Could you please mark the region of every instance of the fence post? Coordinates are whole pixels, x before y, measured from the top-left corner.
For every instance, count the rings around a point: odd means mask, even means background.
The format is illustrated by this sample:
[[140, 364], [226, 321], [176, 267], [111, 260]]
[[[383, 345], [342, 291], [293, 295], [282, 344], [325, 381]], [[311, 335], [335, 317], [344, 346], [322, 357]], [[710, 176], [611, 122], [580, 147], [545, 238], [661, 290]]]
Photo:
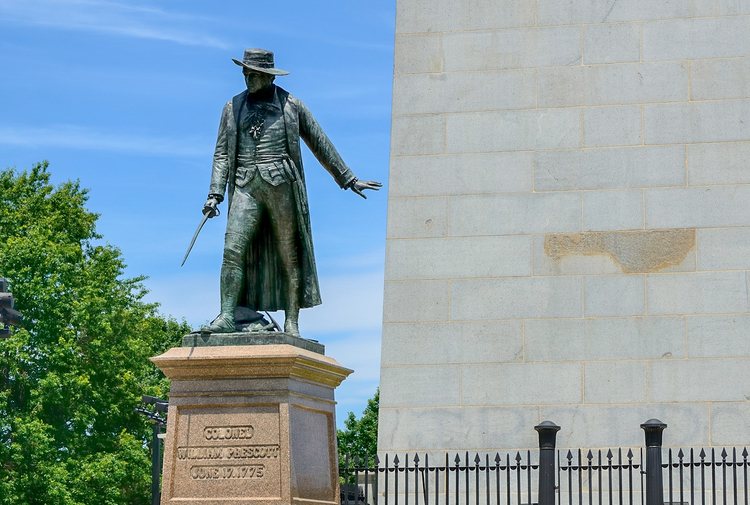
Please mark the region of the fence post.
[[555, 480], [554, 453], [556, 441], [556, 434], [561, 428], [550, 421], [545, 421], [533, 428], [538, 432], [540, 453], [539, 460], [538, 505], [554, 505], [555, 499]]
[[663, 496], [662, 465], [662, 456], [661, 452], [662, 444], [662, 432], [668, 425], [657, 419], [650, 419], [639, 426], [645, 431], [646, 455], [646, 505], [664, 505]]

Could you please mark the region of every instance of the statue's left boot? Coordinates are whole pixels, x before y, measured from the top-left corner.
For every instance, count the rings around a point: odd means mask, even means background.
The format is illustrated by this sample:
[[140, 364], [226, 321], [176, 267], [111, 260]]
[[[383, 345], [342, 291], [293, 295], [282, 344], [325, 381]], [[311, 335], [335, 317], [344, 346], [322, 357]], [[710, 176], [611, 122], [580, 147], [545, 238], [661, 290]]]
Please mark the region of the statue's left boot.
[[235, 332], [235, 325], [234, 318], [227, 317], [226, 315], [222, 313], [213, 320], [209, 326], [205, 328], [208, 332], [215, 333], [230, 333]]
[[285, 315], [284, 332], [296, 336], [300, 336], [298, 324], [300, 305], [299, 301], [300, 297], [299, 294], [300, 288], [299, 275], [299, 271], [293, 271], [289, 277], [287, 286], [288, 294], [287, 308], [285, 311]]
[[298, 307], [296, 310], [286, 310], [285, 313], [284, 332], [298, 337], [300, 336], [298, 325], [299, 309]]

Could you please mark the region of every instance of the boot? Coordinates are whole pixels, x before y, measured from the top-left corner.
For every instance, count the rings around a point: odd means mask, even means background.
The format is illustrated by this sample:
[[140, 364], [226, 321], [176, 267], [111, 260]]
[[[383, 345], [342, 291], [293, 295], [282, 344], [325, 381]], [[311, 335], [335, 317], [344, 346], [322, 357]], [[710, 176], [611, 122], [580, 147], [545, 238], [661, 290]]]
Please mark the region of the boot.
[[292, 309], [292, 310], [287, 309], [285, 313], [284, 332], [290, 334], [294, 336], [300, 337], [298, 326], [299, 308], [296, 308], [296, 310]]
[[222, 267], [220, 283], [221, 305], [221, 313], [212, 322], [208, 327], [203, 329], [212, 333], [231, 333], [236, 331], [234, 313], [242, 283], [242, 269], [233, 265], [229, 264], [225, 261]]
[[214, 319], [208, 327], [204, 327], [203, 329], [211, 333], [230, 333], [235, 332], [235, 323], [233, 318], [229, 318], [223, 313], [222, 313]]

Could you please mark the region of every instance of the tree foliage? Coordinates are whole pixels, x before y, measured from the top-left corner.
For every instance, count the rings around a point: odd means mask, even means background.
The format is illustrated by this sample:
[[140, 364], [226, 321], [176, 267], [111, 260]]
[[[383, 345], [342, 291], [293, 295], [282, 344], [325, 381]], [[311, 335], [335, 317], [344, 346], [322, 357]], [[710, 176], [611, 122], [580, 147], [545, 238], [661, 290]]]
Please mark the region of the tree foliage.
[[339, 464], [344, 466], [347, 456], [351, 466], [354, 458], [358, 457], [361, 465], [365, 465], [365, 457], [367, 457], [368, 466], [374, 466], [373, 457], [377, 451], [378, 414], [379, 406], [379, 387], [373, 398], [369, 399], [360, 419], [356, 419], [353, 412], [349, 412], [348, 417], [344, 422], [345, 430], [337, 430]]
[[147, 504], [150, 500], [150, 424], [133, 411], [143, 393], [165, 398], [169, 383], [148, 359], [179, 343], [180, 336], [189, 331], [186, 324], [159, 316], [156, 305], [143, 302], [146, 292], [141, 278], [123, 278], [125, 266], [119, 249], [103, 242], [96, 231], [97, 215], [86, 210], [87, 191], [74, 181], [52, 186], [46, 161], [22, 172], [11, 169], [0, 171], [0, 275], [7, 277], [23, 321], [7, 340], [0, 341], [0, 505], [74, 505]]

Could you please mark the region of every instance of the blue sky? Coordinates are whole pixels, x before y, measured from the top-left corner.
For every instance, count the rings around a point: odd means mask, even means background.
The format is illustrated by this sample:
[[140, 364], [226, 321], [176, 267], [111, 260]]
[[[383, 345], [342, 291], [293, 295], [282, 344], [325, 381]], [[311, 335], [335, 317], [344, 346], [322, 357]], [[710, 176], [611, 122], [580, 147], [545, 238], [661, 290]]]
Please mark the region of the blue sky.
[[303, 336], [320, 340], [338, 362], [356, 371], [337, 391], [339, 425], [349, 410], [359, 415], [378, 384], [379, 374], [387, 184], [395, 13], [395, 0], [265, 1], [200, 1], [0, 0], [0, 166], [22, 169], [46, 158], [55, 182], [78, 178], [90, 191], [89, 209], [101, 214], [98, 229], [106, 241], [120, 248], [128, 265], [128, 276], [148, 275], [149, 300], [161, 303], [162, 311], [197, 327], [218, 314], [218, 277], [225, 224], [224, 216], [207, 222], [184, 268], [179, 266], [197, 224], [208, 189], [214, 144], [222, 105], [244, 87], [241, 71], [230, 59], [241, 58], [245, 47], [262, 47], [276, 52], [276, 66], [292, 73], [275, 81], [307, 104], [358, 178], [383, 181], [385, 188], [363, 200], [351, 192], [343, 192], [307, 150], [303, 148], [323, 306], [301, 311], [300, 326]]

